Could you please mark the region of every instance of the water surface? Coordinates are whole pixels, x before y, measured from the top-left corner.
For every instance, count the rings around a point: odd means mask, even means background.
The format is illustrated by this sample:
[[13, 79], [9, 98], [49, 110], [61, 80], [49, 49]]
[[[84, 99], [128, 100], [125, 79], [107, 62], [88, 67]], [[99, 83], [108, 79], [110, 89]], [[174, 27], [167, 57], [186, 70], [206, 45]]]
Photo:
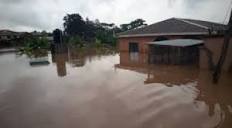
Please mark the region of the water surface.
[[227, 73], [223, 73], [218, 84], [214, 85], [212, 82], [211, 73], [206, 70], [200, 70], [195, 66], [175, 66], [155, 65], [149, 66], [140, 61], [133, 55], [132, 59], [127, 53], [103, 55], [89, 54], [85, 55], [68, 53], [69, 54], [57, 54], [48, 56], [49, 65], [43, 65], [31, 66], [29, 63], [30, 59], [25, 56], [18, 56], [13, 53], [9, 54], [0, 54], [0, 127], [3, 128], [187, 128], [212, 128], [216, 127], [221, 128], [232, 128], [232, 84], [231, 75]]

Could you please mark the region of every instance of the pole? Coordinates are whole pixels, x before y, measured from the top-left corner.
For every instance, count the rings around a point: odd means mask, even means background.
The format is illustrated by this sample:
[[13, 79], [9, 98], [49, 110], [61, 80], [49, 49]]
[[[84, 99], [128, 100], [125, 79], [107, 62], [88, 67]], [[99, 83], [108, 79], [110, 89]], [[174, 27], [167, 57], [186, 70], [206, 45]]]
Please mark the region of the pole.
[[213, 79], [214, 83], [217, 83], [220, 77], [221, 71], [221, 69], [224, 63], [228, 52], [228, 48], [229, 46], [230, 40], [232, 33], [232, 11], [231, 9], [230, 19], [228, 25], [228, 27], [224, 35], [224, 42], [221, 50], [221, 54], [218, 62], [214, 71], [213, 75]]

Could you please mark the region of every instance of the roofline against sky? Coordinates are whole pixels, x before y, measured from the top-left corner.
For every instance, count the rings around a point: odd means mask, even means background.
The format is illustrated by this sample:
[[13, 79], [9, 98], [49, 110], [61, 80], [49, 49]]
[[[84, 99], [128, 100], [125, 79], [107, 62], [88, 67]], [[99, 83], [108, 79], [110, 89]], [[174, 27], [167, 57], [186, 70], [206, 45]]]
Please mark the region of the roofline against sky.
[[157, 36], [177, 36], [192, 35], [209, 35], [209, 32], [184, 32], [182, 33], [158, 33], [144, 34], [135, 34], [125, 35], [121, 35], [117, 36], [120, 38], [129, 37], [142, 37]]

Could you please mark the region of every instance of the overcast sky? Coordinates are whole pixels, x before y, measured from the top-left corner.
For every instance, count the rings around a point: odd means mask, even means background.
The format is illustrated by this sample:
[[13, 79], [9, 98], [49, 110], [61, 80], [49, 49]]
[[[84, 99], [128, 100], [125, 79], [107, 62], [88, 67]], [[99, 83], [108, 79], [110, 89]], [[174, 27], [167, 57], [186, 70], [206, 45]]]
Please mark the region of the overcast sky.
[[63, 21], [63, 17], [67, 14], [74, 13], [79, 13], [85, 18], [87, 17], [92, 20], [99, 19], [101, 22], [114, 23], [118, 25], [123, 23], [127, 23], [137, 18], [143, 18], [149, 24], [166, 19], [171, 17], [188, 18], [206, 20], [222, 23], [224, 23], [228, 22], [228, 15], [226, 22], [224, 22], [227, 13], [229, 8], [231, 8], [231, 0], [0, 0], [0, 29], [9, 29], [17, 31], [23, 31], [44, 30], [51, 31], [56, 28], [62, 28]]

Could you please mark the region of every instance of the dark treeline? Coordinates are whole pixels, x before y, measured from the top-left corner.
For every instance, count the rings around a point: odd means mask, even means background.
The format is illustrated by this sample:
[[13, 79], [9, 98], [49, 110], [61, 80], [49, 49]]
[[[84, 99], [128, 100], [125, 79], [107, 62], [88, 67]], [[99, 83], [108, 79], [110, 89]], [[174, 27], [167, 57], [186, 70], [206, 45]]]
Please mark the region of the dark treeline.
[[121, 27], [116, 26], [114, 23], [103, 23], [98, 20], [91, 20], [87, 18], [85, 20], [81, 15], [77, 14], [68, 14], [63, 18], [64, 22], [64, 32], [65, 40], [70, 43], [79, 44], [86, 42], [102, 43], [103, 44], [115, 45], [116, 43], [116, 33], [118, 33], [126, 31], [140, 27], [146, 26], [145, 20], [141, 19], [137, 19], [127, 24], [123, 24], [119, 26]]
[[[53, 31], [53, 34], [49, 33], [45, 31], [39, 32], [35, 31], [31, 33], [27, 33], [23, 36], [22, 43], [23, 46], [18, 50], [23, 54], [31, 55], [35, 53], [33, 52], [40, 53], [42, 53], [37, 51], [45, 51], [54, 46], [52, 43], [50, 47], [50, 42], [54, 42], [56, 44], [60, 44], [58, 43], [64, 42], [66, 48], [66, 44], [72, 48], [86, 48], [91, 47], [100, 49], [101, 48], [115, 48], [117, 40], [116, 35], [118, 33], [126, 31], [137, 28], [143, 27], [147, 25], [143, 19], [137, 19], [126, 24], [122, 24], [118, 26], [113, 23], [105, 23], [101, 22], [98, 20], [91, 20], [87, 18], [85, 19], [78, 14], [67, 14], [63, 19], [64, 21], [63, 26], [64, 24], [64, 31], [62, 32], [61, 30], [57, 29]], [[51, 36], [53, 36], [53, 41], [51, 37]]]

